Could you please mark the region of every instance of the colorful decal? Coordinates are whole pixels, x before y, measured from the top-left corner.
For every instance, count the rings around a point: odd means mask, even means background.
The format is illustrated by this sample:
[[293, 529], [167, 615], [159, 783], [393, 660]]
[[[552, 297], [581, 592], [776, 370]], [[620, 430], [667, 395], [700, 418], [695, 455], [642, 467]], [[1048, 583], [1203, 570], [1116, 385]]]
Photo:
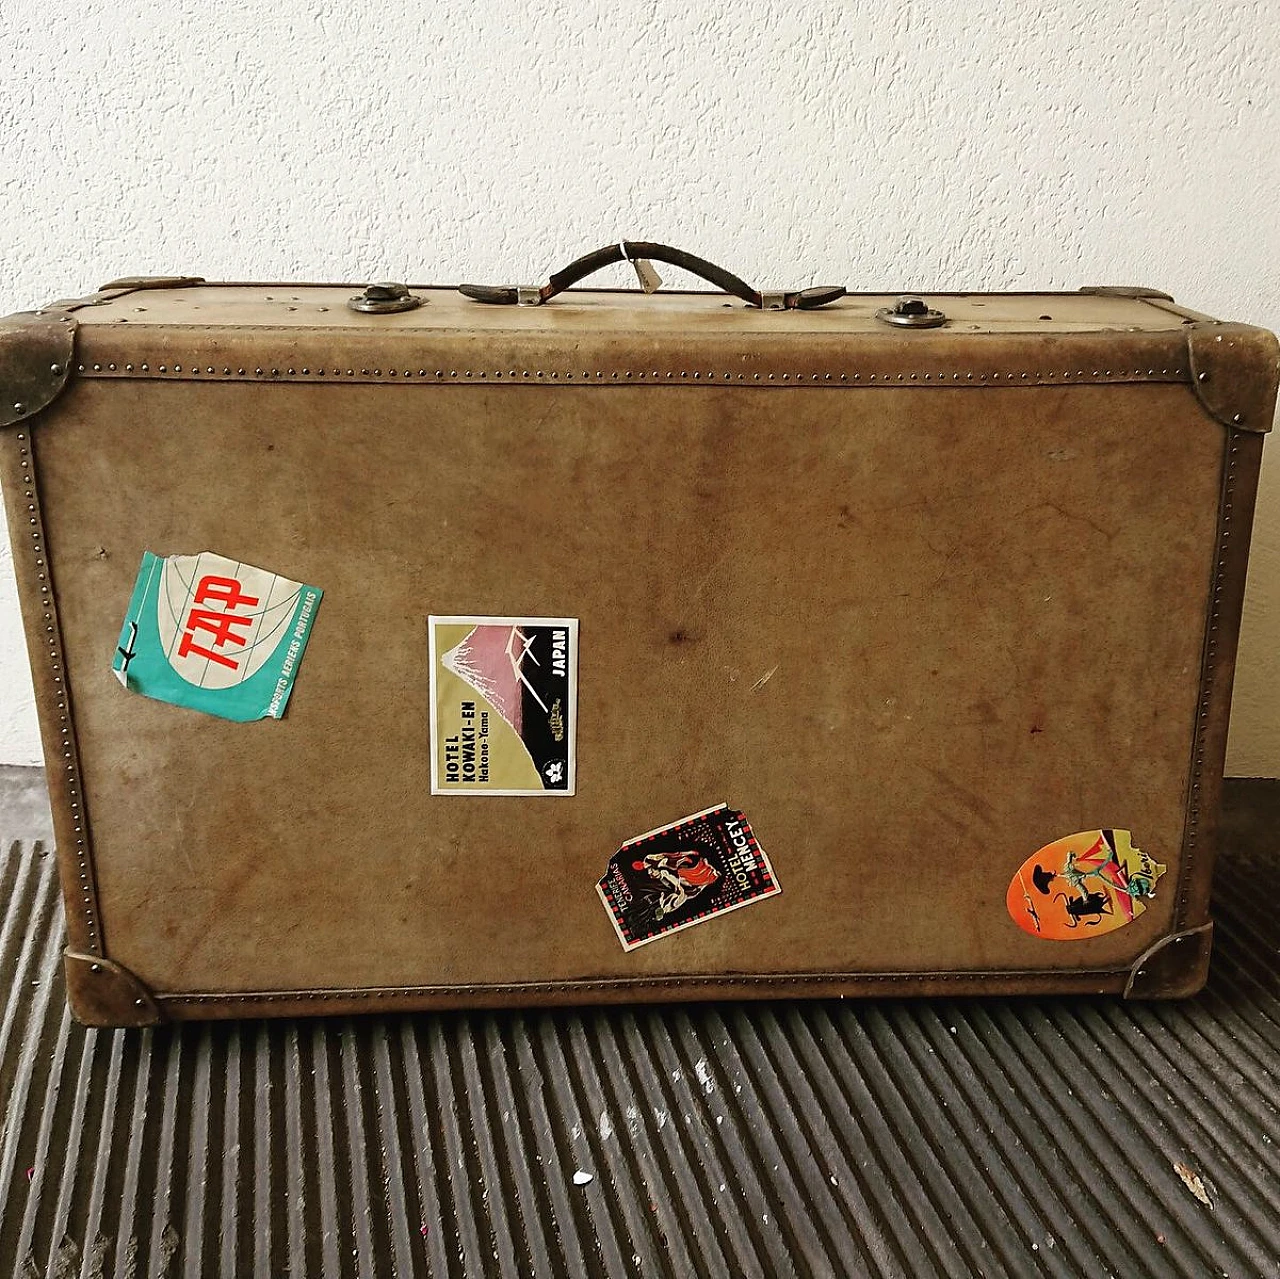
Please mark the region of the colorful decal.
[[124, 687], [148, 697], [239, 722], [283, 717], [323, 591], [212, 553], [163, 557], [145, 551], [111, 668]]
[[430, 706], [432, 755], [432, 793], [494, 796], [573, 795], [575, 786], [578, 622], [573, 618], [429, 617]]
[[781, 892], [767, 855], [759, 845], [744, 814], [722, 804], [626, 842], [614, 855], [597, 889], [625, 951], [629, 951], [654, 940]]
[[1074, 940], [1106, 934], [1131, 922], [1143, 912], [1166, 868], [1134, 845], [1129, 830], [1101, 829], [1071, 835], [1042, 848], [1022, 865], [1013, 878], [1007, 894], [1007, 907], [1014, 921], [1028, 933], [1051, 940]]

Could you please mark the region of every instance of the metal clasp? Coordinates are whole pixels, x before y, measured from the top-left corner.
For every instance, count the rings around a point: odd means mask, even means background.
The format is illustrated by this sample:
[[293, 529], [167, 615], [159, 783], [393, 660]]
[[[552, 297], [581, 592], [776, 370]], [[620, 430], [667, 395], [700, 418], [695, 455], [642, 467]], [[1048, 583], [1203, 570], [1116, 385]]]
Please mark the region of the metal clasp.
[[412, 294], [406, 284], [392, 282], [383, 282], [368, 285], [363, 293], [349, 299], [347, 304], [350, 309], [363, 313], [382, 314], [402, 312], [414, 309], [422, 305], [423, 299]]
[[927, 328], [936, 328], [946, 323], [947, 317], [943, 312], [931, 308], [921, 297], [905, 296], [899, 298], [893, 307], [887, 307], [876, 310], [875, 315], [878, 320], [898, 327]]

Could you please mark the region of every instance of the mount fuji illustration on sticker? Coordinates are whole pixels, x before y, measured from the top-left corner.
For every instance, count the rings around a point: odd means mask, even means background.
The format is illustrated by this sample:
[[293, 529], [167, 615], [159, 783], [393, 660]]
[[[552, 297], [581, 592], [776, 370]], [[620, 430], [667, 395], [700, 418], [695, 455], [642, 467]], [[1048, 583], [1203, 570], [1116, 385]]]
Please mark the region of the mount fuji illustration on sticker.
[[145, 696], [239, 722], [283, 717], [322, 596], [322, 590], [207, 551], [191, 556], [161, 557], [145, 551], [111, 667], [122, 686]]
[[428, 619], [429, 636], [432, 793], [494, 796], [573, 795], [576, 782], [577, 619], [520, 617], [433, 616]]

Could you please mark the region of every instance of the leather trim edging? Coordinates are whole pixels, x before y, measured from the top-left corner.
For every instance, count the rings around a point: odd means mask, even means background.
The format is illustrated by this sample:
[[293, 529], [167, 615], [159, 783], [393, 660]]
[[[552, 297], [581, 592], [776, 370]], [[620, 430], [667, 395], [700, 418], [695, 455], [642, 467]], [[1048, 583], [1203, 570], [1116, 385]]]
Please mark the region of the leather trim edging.
[[1170, 302], [1174, 301], [1173, 297], [1165, 292], [1151, 288], [1140, 286], [1097, 285], [1081, 287], [1078, 292], [1084, 295], [1117, 297], [1141, 300], [1157, 299]]
[[129, 276], [116, 279], [99, 286], [98, 293], [109, 291], [127, 292], [144, 290], [184, 288], [205, 284], [204, 278], [195, 276]]
[[857, 973], [726, 974], [651, 978], [589, 979], [516, 983], [478, 983], [450, 985], [235, 992], [161, 993], [155, 997], [159, 1005], [239, 1004], [396, 999], [427, 995], [466, 996], [478, 994], [505, 995], [537, 991], [559, 993], [643, 989], [716, 989], [728, 986], [775, 987], [864, 983], [887, 985], [1005, 980], [1032, 978], [1054, 984], [1066, 983], [1075, 988], [1091, 980], [1113, 980], [1129, 971], [1122, 968], [1099, 970], [1050, 970], [1046, 969], [901, 973]]

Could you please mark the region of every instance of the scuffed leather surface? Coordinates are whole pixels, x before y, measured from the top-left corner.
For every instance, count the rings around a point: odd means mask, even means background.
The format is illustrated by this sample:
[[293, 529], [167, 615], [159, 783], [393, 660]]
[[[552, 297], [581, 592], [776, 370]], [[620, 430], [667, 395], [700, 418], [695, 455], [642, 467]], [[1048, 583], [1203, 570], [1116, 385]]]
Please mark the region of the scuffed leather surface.
[[[39, 477], [35, 526], [53, 552], [55, 666], [48, 665], [38, 558], [16, 559], [42, 714], [73, 948], [98, 950], [85, 919], [100, 925], [111, 960], [171, 1017], [737, 995], [1123, 990], [1135, 961], [1163, 936], [1204, 922], [1235, 644], [1261, 438], [1224, 429], [1192, 393], [1185, 314], [1133, 298], [1071, 295], [931, 295], [952, 317], [946, 329], [902, 334], [873, 320], [884, 296], [852, 296], [820, 313], [772, 316], [697, 295], [570, 294], [542, 311], [480, 309], [442, 289], [409, 315], [368, 318], [344, 309], [350, 286], [245, 285], [173, 288], [101, 298], [80, 312], [75, 383], [3, 456], [14, 546], [26, 545], [26, 509], [13, 501], [26, 447]], [[124, 693], [107, 668], [142, 549], [185, 554], [209, 548], [324, 587], [326, 598], [284, 722], [236, 726]], [[582, 619], [579, 795], [567, 801], [428, 796], [427, 613], [570, 614]], [[623, 839], [721, 799], [744, 808], [775, 864], [784, 895], [624, 955], [592, 887]], [[1045, 842], [1094, 825], [1128, 826], [1170, 871], [1144, 917], [1126, 929], [1079, 944], [1037, 942], [1009, 921], [1002, 900], [1013, 868]], [[58, 707], [69, 686], [75, 731], [64, 766]], [[1259, 376], [1256, 340], [1237, 351], [1241, 384]], [[67, 850], [91, 836], [95, 884]]]
[[[1036, 942], [1007, 919], [1002, 898], [1014, 866], [1053, 837], [1102, 824], [1128, 825], [1159, 859], [1176, 863], [1181, 840], [1224, 435], [1182, 386], [762, 393], [751, 389], [202, 385], [82, 381], [43, 422], [37, 448], [110, 955], [158, 993], [784, 974], [1120, 969], [1172, 925], [1172, 897], [1162, 894], [1135, 925], [1079, 946]], [[109, 674], [110, 655], [142, 549], [185, 553], [208, 547], [324, 587], [326, 595], [285, 721], [240, 727], [130, 695]], [[579, 794], [569, 801], [429, 797], [425, 617], [430, 612], [575, 614], [582, 622]], [[592, 888], [621, 840], [722, 798], [744, 808], [774, 861], [784, 895], [624, 955]]]

